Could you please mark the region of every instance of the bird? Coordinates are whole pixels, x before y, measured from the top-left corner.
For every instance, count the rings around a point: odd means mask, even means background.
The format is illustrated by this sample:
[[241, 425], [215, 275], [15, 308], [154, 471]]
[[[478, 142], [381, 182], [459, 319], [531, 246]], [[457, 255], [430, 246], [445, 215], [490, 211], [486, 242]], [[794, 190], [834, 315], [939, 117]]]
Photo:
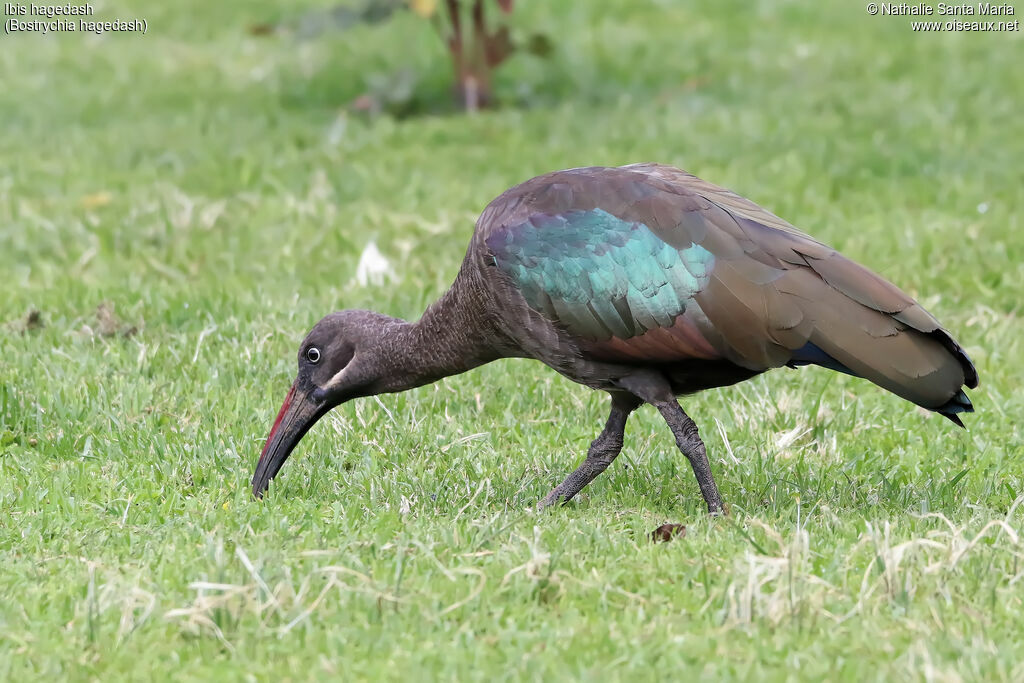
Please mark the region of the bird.
[[502, 358], [533, 358], [577, 383], [609, 394], [609, 413], [603, 429], [592, 442], [582, 463], [536, 505], [541, 509], [570, 500], [612, 464], [622, 449], [627, 418], [643, 404], [651, 404], [668, 424], [677, 447], [690, 464], [709, 514], [726, 512], [697, 424], [679, 403], [679, 397], [748, 380], [771, 369], [817, 366], [865, 379], [964, 428], [960, 415], [975, 410], [963, 388], [977, 388], [979, 375], [967, 353], [930, 313], [895, 285], [746, 198], [669, 165], [642, 163], [616, 167], [586, 167], [551, 172], [526, 181], [499, 195], [481, 212], [454, 284], [413, 323], [369, 310], [345, 310], [322, 317], [299, 345], [297, 375], [273, 423], [252, 478], [252, 494], [259, 499], [307, 431], [330, 410], [350, 400], [419, 387]]

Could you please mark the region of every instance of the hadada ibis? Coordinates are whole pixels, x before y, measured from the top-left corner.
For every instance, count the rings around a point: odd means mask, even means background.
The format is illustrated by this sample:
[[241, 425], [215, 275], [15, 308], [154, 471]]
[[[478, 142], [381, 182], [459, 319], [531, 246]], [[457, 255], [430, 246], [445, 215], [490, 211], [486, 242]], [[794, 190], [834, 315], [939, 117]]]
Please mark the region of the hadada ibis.
[[673, 167], [647, 163], [614, 168], [594, 167], [557, 171], [528, 180], [497, 197], [481, 214], [454, 285], [414, 323], [366, 310], [335, 311], [318, 322], [300, 344], [297, 376], [273, 424], [252, 479], [253, 495], [260, 497], [302, 437], [329, 410], [349, 400], [418, 387], [501, 358], [534, 358], [574, 381], [610, 395], [610, 412], [602, 432], [592, 443], [583, 463], [539, 503], [539, 508], [570, 499], [610, 465], [621, 451], [627, 416], [646, 402], [661, 413], [689, 462], [710, 513], [724, 509], [697, 426], [677, 401], [677, 397], [746, 380], [773, 368], [815, 365], [863, 378], [962, 427], [959, 414], [974, 410], [962, 387], [976, 388], [979, 379], [969, 356], [936, 319], [896, 286], [743, 197]]

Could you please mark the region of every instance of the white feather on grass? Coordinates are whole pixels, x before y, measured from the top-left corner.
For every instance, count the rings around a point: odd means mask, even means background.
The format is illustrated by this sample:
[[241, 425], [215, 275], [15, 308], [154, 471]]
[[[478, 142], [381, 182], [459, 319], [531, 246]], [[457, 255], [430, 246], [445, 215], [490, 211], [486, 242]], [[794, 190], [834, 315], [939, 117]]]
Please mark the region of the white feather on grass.
[[397, 278], [389, 260], [383, 254], [372, 240], [365, 247], [360, 257], [354, 278], [355, 283], [363, 287], [370, 285], [380, 286], [386, 280], [395, 281]]

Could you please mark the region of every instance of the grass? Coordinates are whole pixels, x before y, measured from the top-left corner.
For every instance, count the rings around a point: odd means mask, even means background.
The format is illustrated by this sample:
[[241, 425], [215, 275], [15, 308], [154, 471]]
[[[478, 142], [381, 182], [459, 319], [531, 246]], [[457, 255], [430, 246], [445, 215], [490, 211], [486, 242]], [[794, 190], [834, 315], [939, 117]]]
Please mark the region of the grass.
[[[699, 2], [520, 3], [518, 30], [545, 27], [557, 40], [551, 62], [517, 56], [498, 78], [503, 109], [467, 118], [444, 111], [447, 64], [437, 36], [414, 18], [307, 39], [251, 36], [246, 27], [269, 20], [295, 25], [315, 2], [130, 3], [114, 0], [97, 7], [105, 16], [148, 19], [147, 36], [3, 36], [0, 52], [0, 273], [0, 679], [33, 679], [550, 679], [836, 679], [1019, 680], [1023, 677], [1024, 469], [1021, 440], [1024, 264], [1024, 128], [1019, 34], [913, 34], [904, 17], [871, 17], [857, 3]], [[538, 516], [531, 505], [576, 465], [604, 419], [605, 399], [527, 361], [503, 361], [413, 392], [345, 405], [312, 431], [263, 502], [252, 501], [247, 485], [266, 431], [294, 373], [295, 345], [322, 313], [363, 306], [414, 319], [453, 279], [479, 210], [505, 187], [556, 167], [641, 161], [673, 163], [752, 198], [905, 287], [951, 328], [976, 360], [982, 380], [966, 433], [864, 382], [819, 370], [783, 371], [685, 400], [702, 429], [731, 518], [707, 519], [693, 477], [653, 410], [632, 419], [623, 456], [572, 505]], [[420, 74], [422, 117], [365, 119], [343, 111], [371, 77], [410, 65]], [[395, 265], [396, 282], [362, 287], [352, 279], [360, 253], [372, 238]], [[687, 537], [655, 546], [646, 535], [665, 521], [687, 524]]]

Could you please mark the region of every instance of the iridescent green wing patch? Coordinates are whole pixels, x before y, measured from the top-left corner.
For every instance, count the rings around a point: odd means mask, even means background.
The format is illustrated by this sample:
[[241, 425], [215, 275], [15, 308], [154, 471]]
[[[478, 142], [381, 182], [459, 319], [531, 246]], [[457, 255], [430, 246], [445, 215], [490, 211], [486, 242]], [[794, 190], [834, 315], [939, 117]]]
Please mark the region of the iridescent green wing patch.
[[698, 244], [679, 250], [657, 237], [646, 225], [622, 220], [600, 209], [587, 211], [571, 211], [556, 216], [534, 215], [525, 223], [497, 228], [486, 241], [497, 267], [512, 279], [530, 306], [581, 337], [598, 340], [614, 337], [626, 339], [658, 327], [671, 327], [677, 317], [684, 313], [696, 294], [706, 288], [715, 256]]

